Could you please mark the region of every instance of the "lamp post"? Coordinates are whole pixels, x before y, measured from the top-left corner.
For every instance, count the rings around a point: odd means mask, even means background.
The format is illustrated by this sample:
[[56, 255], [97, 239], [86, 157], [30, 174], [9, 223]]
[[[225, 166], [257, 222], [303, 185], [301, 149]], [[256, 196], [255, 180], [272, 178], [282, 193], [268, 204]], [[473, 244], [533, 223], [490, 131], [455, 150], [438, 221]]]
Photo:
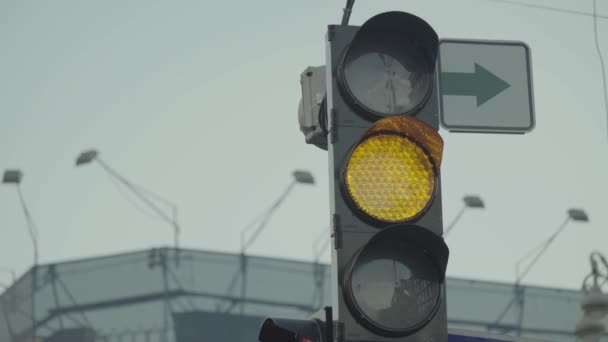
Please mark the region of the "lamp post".
[[[246, 251], [256, 240], [267, 225], [270, 218], [284, 201], [294, 188], [296, 184], [314, 185], [315, 184], [313, 175], [309, 171], [301, 170], [295, 170], [292, 174], [292, 179], [284, 191], [272, 205], [264, 212], [253, 221], [241, 230], [240, 267], [241, 277], [241, 299], [240, 312], [243, 313], [244, 307], [244, 301], [246, 296], [247, 276], [247, 262]], [[247, 232], [251, 230], [255, 226], [255, 230], [247, 238]], [[259, 221], [257, 226], [254, 224]]]
[[312, 304], [314, 308], [317, 304], [319, 308], [323, 305], [324, 299], [323, 297], [324, 293], [323, 289], [324, 285], [325, 276], [323, 271], [323, 267], [320, 262], [320, 258], [327, 249], [331, 240], [331, 237], [328, 233], [329, 228], [325, 228], [319, 236], [314, 240], [313, 245], [313, 275], [314, 281], [315, 291], [313, 295]]
[[[512, 306], [517, 302], [518, 306], [518, 314], [517, 335], [521, 336], [521, 329], [523, 322], [524, 299], [525, 301], [524, 289], [521, 285], [521, 281], [531, 270], [554, 241], [564, 230], [570, 221], [581, 222], [588, 222], [589, 220], [588, 216], [583, 209], [578, 209], [572, 208], [567, 210], [567, 216], [564, 221], [552, 235], [527, 253], [516, 262], [515, 269], [516, 276], [514, 288], [514, 296], [511, 301], [507, 304], [505, 308], [498, 317], [494, 323], [494, 325], [498, 325]], [[534, 256], [531, 262], [530, 261], [521, 273], [520, 268], [521, 264], [532, 256]]]
[[[274, 203], [259, 217], [251, 223], [241, 230], [241, 254], [245, 253], [246, 249], [252, 245], [266, 226], [271, 216], [285, 200], [296, 184], [305, 184], [314, 185], [314, 177], [309, 171], [297, 170], [293, 172], [293, 178], [284, 191]], [[253, 233], [247, 238], [246, 236], [247, 232], [251, 230], [261, 216], [261, 221], [257, 226]]]
[[19, 199], [26, 221], [28, 231], [33, 245], [34, 261], [34, 266], [38, 265], [39, 256], [38, 241], [38, 234], [37, 229], [23, 195], [21, 188], [21, 184], [23, 177], [23, 173], [19, 170], [14, 169], [10, 170], [6, 170], [4, 173], [2, 182], [5, 184], [14, 184], [16, 187]]
[[[179, 266], [179, 236], [181, 229], [178, 222], [177, 211], [177, 206], [173, 203], [157, 194], [129, 180], [112, 168], [100, 158], [97, 150], [92, 149], [81, 152], [76, 160], [76, 166], [81, 166], [95, 162], [100, 165], [113, 180], [117, 181], [130, 191], [145, 205], [150, 209], [163, 221], [171, 226], [173, 230], [173, 235], [175, 264]], [[170, 304], [170, 300], [167, 295], [169, 288], [167, 257], [163, 253], [160, 264], [162, 270], [163, 280], [163, 286], [165, 293], [163, 336], [163, 341], [169, 341]], [[170, 208], [170, 214], [160, 208], [154, 201], [162, 203]]]
[[[605, 257], [600, 253], [595, 251], [590, 254], [590, 260], [592, 271], [583, 281], [582, 289], [584, 296], [581, 305], [583, 312], [583, 317], [577, 324], [575, 328], [575, 335], [583, 342], [599, 342], [606, 329], [606, 324], [602, 321], [608, 314], [608, 294], [601, 290], [608, 282], [608, 263]], [[600, 264], [604, 270], [600, 270]]]
[[[76, 166], [81, 166], [95, 162], [100, 165], [109, 176], [124, 186], [130, 191], [145, 205], [153, 211], [162, 220], [171, 226], [174, 234], [173, 238], [176, 255], [176, 263], [179, 244], [179, 237], [181, 228], [178, 222], [177, 207], [174, 203], [143, 187], [134, 183], [123, 176], [101, 159], [97, 150], [85, 150], [76, 158]], [[153, 200], [163, 203], [170, 208], [170, 213], [160, 208]]]
[[463, 197], [463, 206], [452, 221], [447, 227], [444, 232], [444, 237], [453, 229], [460, 219], [464, 213], [467, 208], [480, 209], [484, 209], [485, 205], [481, 197], [474, 195], [468, 195]]
[[[559, 234], [561, 234], [567, 226], [569, 222], [573, 221], [578, 222], [588, 222], [589, 220], [585, 211], [581, 209], [569, 209], [567, 212], [567, 216], [565, 220], [551, 236], [527, 253], [517, 261], [515, 266], [516, 272], [516, 284], [520, 284], [522, 279], [527, 275], [553, 242]], [[535, 255], [531, 262], [526, 266], [522, 272], [520, 272], [520, 267], [522, 263], [533, 255]]]

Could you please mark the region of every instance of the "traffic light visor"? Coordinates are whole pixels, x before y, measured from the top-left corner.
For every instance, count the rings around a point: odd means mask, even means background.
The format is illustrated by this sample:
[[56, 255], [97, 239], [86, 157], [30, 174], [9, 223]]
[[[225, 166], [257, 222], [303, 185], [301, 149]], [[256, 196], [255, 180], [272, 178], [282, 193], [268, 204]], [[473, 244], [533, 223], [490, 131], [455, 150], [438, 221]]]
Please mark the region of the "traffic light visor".
[[354, 148], [345, 166], [344, 181], [346, 193], [360, 212], [374, 220], [386, 223], [404, 222], [413, 219], [426, 209], [434, 195], [437, 177], [443, 149], [443, 142], [437, 131], [422, 121], [408, 116], [393, 116], [378, 121], [367, 130], [360, 141]]
[[342, 87], [348, 94], [348, 98], [365, 114], [370, 114], [376, 118], [399, 114], [415, 114], [418, 108], [425, 104], [431, 92], [439, 38], [430, 25], [423, 20], [409, 13], [397, 12], [386, 12], [369, 19], [359, 30], [345, 54], [339, 69], [339, 77]]

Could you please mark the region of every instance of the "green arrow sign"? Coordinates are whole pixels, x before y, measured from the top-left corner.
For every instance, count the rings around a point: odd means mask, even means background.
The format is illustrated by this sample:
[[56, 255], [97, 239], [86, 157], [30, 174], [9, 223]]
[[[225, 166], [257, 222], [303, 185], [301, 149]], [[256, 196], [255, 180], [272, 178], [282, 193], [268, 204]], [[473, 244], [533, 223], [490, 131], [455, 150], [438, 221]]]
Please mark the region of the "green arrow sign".
[[477, 101], [477, 108], [511, 86], [509, 84], [480, 65], [475, 63], [475, 69], [473, 73], [441, 72], [441, 95], [471, 96], [475, 96]]

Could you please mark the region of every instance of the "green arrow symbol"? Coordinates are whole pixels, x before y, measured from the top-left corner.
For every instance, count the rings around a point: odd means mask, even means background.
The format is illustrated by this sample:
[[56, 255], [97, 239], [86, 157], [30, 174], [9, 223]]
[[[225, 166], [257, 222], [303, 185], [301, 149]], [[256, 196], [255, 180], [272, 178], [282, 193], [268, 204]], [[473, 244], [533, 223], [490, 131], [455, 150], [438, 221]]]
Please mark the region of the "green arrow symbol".
[[473, 73], [441, 72], [441, 95], [475, 96], [477, 100], [477, 108], [511, 86], [509, 84], [480, 65], [476, 63], [474, 65], [475, 69]]

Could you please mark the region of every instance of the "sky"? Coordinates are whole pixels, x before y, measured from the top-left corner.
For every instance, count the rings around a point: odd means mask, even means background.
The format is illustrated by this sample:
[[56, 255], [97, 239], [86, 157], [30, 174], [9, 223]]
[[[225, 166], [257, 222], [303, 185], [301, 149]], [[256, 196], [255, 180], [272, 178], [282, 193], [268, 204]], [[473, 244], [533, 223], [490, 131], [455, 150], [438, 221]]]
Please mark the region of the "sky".
[[[249, 250], [250, 254], [312, 261], [314, 243], [321, 234], [330, 232], [327, 152], [305, 143], [297, 122], [300, 74], [306, 67], [325, 64], [324, 37], [328, 24], [339, 24], [345, 2], [336, 0], [284, 1], [156, 1], [0, 0], [0, 169], [19, 168], [24, 172], [22, 190], [39, 231], [40, 263], [47, 263], [171, 245], [172, 227], [135, 209], [98, 165], [74, 166], [75, 157], [83, 150], [96, 147], [105, 162], [132, 181], [174, 202], [179, 207], [182, 247], [238, 253], [241, 229], [273, 203], [289, 184], [293, 169], [309, 169], [315, 176], [316, 186], [297, 185]], [[590, 216], [590, 223], [570, 223], [523, 282], [527, 284], [576, 289], [590, 270], [588, 255], [594, 249], [608, 254], [608, 180], [608, 135], [600, 65], [593, 38], [593, 17], [546, 10], [493, 0], [394, 0], [356, 1], [350, 24], [359, 25], [372, 15], [391, 10], [411, 12], [427, 20], [442, 38], [454, 38], [525, 41], [531, 49], [536, 121], [534, 132], [524, 135], [440, 133], [446, 141], [442, 166], [443, 215], [446, 226], [462, 207], [462, 196], [476, 193], [486, 201], [486, 210], [467, 210], [446, 240], [451, 250], [447, 276], [513, 283], [515, 261], [553, 233], [564, 220], [568, 208], [584, 208]], [[0, 266], [22, 274], [33, 264], [33, 254], [15, 186], [0, 184]], [[591, 13], [593, 1], [531, 0], [524, 3]], [[608, 19], [597, 20], [601, 49], [608, 60]], [[598, 0], [598, 12], [608, 16], [608, 2]], [[10, 283], [10, 274], [0, 271], [0, 283]], [[331, 254], [327, 250], [321, 260], [329, 262]]]

